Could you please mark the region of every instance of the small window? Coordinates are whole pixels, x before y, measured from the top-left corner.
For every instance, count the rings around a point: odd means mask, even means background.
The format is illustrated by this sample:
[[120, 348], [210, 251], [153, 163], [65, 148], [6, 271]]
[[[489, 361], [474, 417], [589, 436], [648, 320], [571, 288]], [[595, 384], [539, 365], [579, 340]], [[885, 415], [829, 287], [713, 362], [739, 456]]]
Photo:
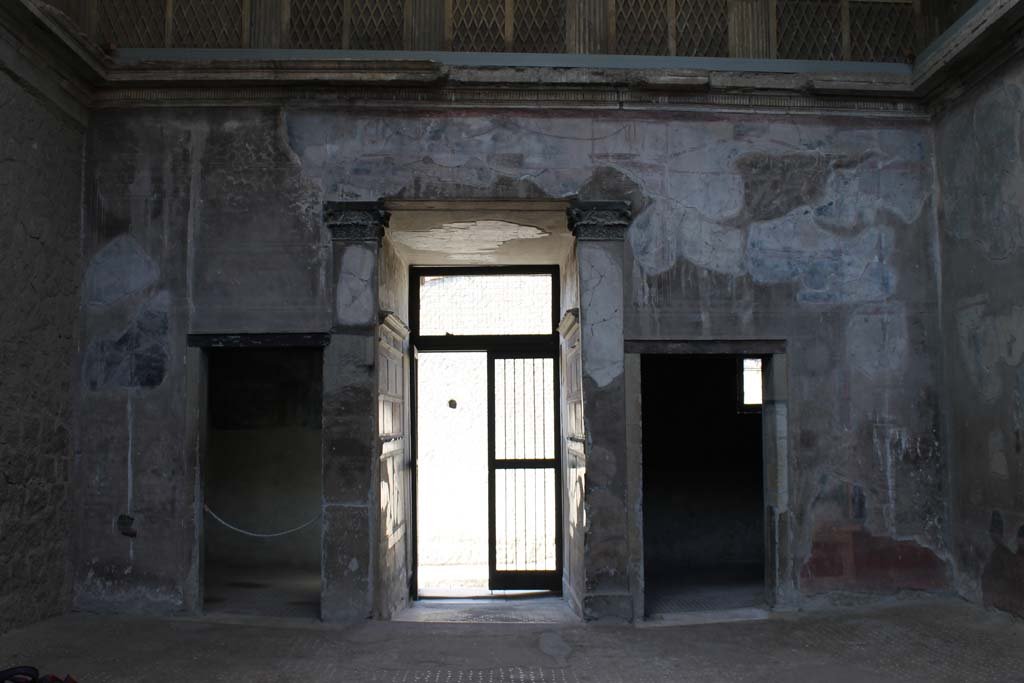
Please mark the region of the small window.
[[762, 359], [758, 358], [744, 358], [742, 361], [742, 372], [741, 376], [742, 384], [742, 403], [743, 407], [753, 407], [762, 405]]

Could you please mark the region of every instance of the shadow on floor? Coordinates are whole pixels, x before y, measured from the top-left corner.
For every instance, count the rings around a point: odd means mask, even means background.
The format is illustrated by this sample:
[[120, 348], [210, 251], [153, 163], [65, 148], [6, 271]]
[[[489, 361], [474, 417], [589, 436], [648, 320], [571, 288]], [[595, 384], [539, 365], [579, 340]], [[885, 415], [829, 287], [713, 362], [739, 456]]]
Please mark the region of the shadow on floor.
[[760, 608], [765, 606], [765, 592], [763, 574], [760, 568], [755, 568], [726, 571], [670, 574], [647, 576], [645, 587], [645, 611], [648, 618], [669, 614], [704, 611], [729, 610], [748, 608]]
[[321, 588], [319, 572], [294, 568], [243, 568], [218, 565], [207, 565], [206, 570], [204, 612], [211, 614], [233, 614], [253, 616], [275, 617], [320, 618], [320, 592]]

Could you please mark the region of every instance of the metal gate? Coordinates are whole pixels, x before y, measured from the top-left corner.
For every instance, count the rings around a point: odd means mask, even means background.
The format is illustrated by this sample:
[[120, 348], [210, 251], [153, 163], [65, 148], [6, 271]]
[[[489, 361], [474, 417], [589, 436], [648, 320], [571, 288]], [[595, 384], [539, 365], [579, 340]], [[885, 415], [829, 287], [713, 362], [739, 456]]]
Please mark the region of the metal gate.
[[[490, 590], [561, 590], [562, 556], [561, 493], [561, 458], [558, 398], [558, 269], [550, 267], [512, 267], [503, 268], [412, 268], [410, 282], [410, 313], [415, 351], [482, 351], [487, 353], [488, 471], [489, 573], [488, 582]], [[434, 319], [421, 321], [421, 283], [441, 277], [476, 276], [522, 275], [550, 277], [551, 299], [542, 303], [549, 308], [550, 324], [526, 334], [478, 334], [462, 322], [452, 324], [453, 333]], [[483, 510], [465, 510], [466, 515], [484, 514]]]
[[560, 558], [560, 457], [557, 433], [557, 368], [555, 355], [521, 351], [489, 352], [489, 524], [489, 583], [491, 589], [539, 589], [558, 590], [561, 585]]

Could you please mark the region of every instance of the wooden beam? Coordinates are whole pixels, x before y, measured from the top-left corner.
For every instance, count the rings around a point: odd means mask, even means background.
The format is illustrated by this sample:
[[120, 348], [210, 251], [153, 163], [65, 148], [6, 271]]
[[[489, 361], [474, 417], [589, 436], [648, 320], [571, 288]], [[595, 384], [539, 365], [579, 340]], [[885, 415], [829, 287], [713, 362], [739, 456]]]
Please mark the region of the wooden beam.
[[243, 48], [249, 48], [251, 44], [252, 8], [252, 0], [242, 0], [241, 22], [240, 29], [240, 46]]
[[454, 0], [444, 0], [444, 32], [443, 49], [451, 52], [453, 44], [453, 24]]
[[511, 52], [514, 44], [514, 27], [515, 5], [515, 0], [505, 0], [504, 5], [504, 28], [503, 33], [505, 50]]
[[174, 4], [174, 0], [165, 0], [164, 7], [164, 47], [173, 47]]
[[343, 0], [342, 49], [350, 49], [351, 41], [352, 9], [352, 0]]
[[280, 31], [280, 46], [287, 49], [291, 44], [291, 0], [281, 0]]
[[842, 42], [841, 49], [842, 49], [841, 58], [847, 61], [851, 60], [851, 25], [849, 0], [841, 0], [841, 38]]
[[617, 29], [617, 0], [607, 0], [606, 5], [606, 32], [604, 44], [606, 54], [615, 54], [618, 52]]
[[413, 34], [412, 30], [413, 18], [413, 8], [412, 4], [413, 0], [404, 0], [403, 9], [403, 28], [402, 39], [403, 49], [408, 50], [413, 50]]
[[666, 0], [666, 18], [667, 30], [666, 35], [668, 43], [667, 48], [667, 54], [671, 56], [675, 56], [677, 52], [677, 33], [676, 10], [676, 0]]

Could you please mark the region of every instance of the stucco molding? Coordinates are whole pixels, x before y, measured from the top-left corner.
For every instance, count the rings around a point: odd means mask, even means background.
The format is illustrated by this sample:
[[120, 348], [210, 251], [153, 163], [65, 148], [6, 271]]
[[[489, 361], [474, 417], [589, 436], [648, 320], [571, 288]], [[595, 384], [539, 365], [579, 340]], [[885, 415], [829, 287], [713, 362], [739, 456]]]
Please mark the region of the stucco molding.
[[427, 86], [351, 84], [333, 87], [307, 83], [242, 85], [218, 83], [198, 84], [185, 81], [190, 85], [137, 84], [103, 88], [94, 93], [93, 107], [100, 110], [129, 108], [295, 106], [307, 108], [330, 107], [417, 110], [490, 109], [618, 110], [658, 112], [703, 111], [730, 113], [758, 112], [809, 115], [835, 114], [906, 119], [927, 117], [927, 108], [907, 97], [861, 97], [856, 93], [831, 93], [802, 91], [738, 92], [728, 86], [703, 92], [649, 89], [638, 86], [572, 85], [550, 83], [491, 85], [448, 84]]
[[383, 309], [379, 311], [379, 325], [393, 334], [403, 341], [409, 338], [410, 329], [402, 319], [395, 313], [391, 311]]
[[309, 332], [307, 333], [203, 333], [187, 334], [187, 340], [188, 346], [202, 348], [315, 348], [327, 346], [331, 342], [330, 334], [323, 332]]
[[564, 314], [558, 325], [558, 331], [562, 338], [568, 340], [579, 328], [579, 308], [570, 308]]
[[579, 241], [622, 241], [631, 222], [631, 212], [630, 203], [626, 201], [612, 200], [610, 201], [576, 201], [567, 209], [568, 225], [571, 232]]
[[324, 224], [331, 231], [332, 240], [347, 242], [376, 242], [379, 246], [390, 219], [390, 212], [385, 209], [382, 202], [364, 202], [328, 201], [323, 204], [323, 214]]

